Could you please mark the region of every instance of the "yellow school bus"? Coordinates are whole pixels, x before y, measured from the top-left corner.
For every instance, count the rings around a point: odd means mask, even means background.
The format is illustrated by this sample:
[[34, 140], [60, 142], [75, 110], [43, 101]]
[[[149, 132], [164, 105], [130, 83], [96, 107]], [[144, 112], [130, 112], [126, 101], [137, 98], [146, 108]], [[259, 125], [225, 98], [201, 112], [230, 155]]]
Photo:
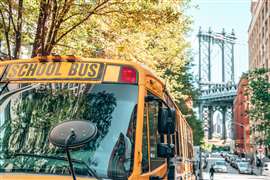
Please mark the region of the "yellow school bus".
[[163, 83], [149, 69], [138, 63], [114, 60], [81, 58], [73, 56], [41, 56], [26, 60], [0, 61], [0, 180], [30, 180], [105, 179], [195, 179], [193, 172], [193, 151], [192, 130], [175, 104]]

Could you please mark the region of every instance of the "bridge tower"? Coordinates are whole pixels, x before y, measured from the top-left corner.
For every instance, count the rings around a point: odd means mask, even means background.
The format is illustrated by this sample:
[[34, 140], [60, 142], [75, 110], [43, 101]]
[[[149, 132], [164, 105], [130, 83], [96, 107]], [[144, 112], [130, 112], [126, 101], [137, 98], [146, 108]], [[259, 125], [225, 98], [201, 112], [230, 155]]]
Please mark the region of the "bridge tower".
[[[197, 101], [199, 108], [199, 115], [201, 120], [203, 120], [204, 126], [205, 138], [209, 140], [213, 138], [222, 139], [233, 138], [232, 132], [233, 106], [233, 100], [236, 94], [236, 89], [234, 67], [234, 47], [236, 38], [233, 29], [231, 33], [226, 33], [224, 28], [221, 33], [213, 32], [209, 27], [209, 31], [204, 31], [200, 28], [197, 36], [199, 43], [199, 61], [198, 74], [199, 78], [198, 83], [200, 95]], [[219, 68], [215, 69], [212, 66], [217, 63]]]

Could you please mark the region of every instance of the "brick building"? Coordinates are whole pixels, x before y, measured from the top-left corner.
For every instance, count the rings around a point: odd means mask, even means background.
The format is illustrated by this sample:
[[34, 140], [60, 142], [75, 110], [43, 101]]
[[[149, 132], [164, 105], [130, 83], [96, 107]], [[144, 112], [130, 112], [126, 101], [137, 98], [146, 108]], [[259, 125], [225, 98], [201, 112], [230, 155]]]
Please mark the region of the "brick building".
[[252, 19], [249, 26], [248, 33], [249, 55], [249, 69], [259, 68], [263, 67], [268, 68], [270, 68], [270, 14], [270, 0], [252, 0], [251, 3], [251, 9]]
[[250, 129], [249, 120], [247, 112], [248, 108], [248, 97], [245, 92], [246, 92], [248, 81], [246, 78], [241, 78], [238, 85], [236, 98], [234, 100], [234, 106], [233, 104], [234, 110], [233, 108], [234, 114], [234, 122], [233, 127], [234, 125], [235, 145], [235, 150], [239, 153], [251, 153], [252, 151], [252, 147], [250, 143]]

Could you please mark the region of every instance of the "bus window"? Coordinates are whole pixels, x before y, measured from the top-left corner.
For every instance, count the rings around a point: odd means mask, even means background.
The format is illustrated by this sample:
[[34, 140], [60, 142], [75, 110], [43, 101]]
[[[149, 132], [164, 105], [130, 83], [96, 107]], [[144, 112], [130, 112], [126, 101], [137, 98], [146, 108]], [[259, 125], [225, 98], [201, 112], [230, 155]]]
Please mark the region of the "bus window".
[[157, 102], [151, 102], [149, 103], [148, 104], [148, 108], [149, 126], [150, 144], [150, 170], [153, 170], [158, 167], [162, 164], [165, 163], [165, 159], [163, 158], [159, 158], [157, 155], [157, 145], [160, 141], [160, 135], [159, 135], [157, 130], [158, 122], [158, 117], [159, 103]]
[[171, 144], [171, 135], [167, 135], [166, 138], [167, 136], [167, 142], [165, 143]]
[[183, 128], [183, 123], [179, 123], [179, 128], [178, 126], [179, 132], [178, 131], [179, 134], [178, 136], [180, 145], [179, 147], [180, 149], [180, 157], [183, 157], [184, 155], [184, 147], [183, 146], [184, 142], [183, 131], [184, 133]]
[[[149, 109], [145, 108], [144, 111], [143, 129], [143, 133], [142, 148], [142, 163], [141, 167], [142, 169], [142, 173], [145, 173], [149, 171], [149, 163], [148, 146], [148, 133], [147, 129], [149, 128], [147, 126], [148, 122], [147, 124], [148, 115], [147, 110]], [[144, 106], [147, 107], [147, 104]]]
[[175, 144], [175, 134], [172, 134], [172, 144], [176, 145]]
[[176, 132], [175, 138], [176, 136], [175, 142], [176, 140], [176, 145], [175, 143], [176, 149], [176, 153], [179, 157], [180, 153], [180, 149], [179, 136], [178, 129]]

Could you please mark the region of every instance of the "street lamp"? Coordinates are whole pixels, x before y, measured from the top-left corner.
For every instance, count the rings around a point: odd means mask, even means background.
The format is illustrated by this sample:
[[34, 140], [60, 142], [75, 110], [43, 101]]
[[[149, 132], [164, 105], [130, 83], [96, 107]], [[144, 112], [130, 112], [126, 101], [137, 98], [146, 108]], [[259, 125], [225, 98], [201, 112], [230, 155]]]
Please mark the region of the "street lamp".
[[[243, 133], [244, 139], [244, 150], [246, 153], [246, 129], [247, 125], [241, 124], [243, 123], [232, 122], [232, 124], [235, 124], [243, 128], [243, 131], [244, 135]], [[246, 155], [245, 156], [246, 158]]]

